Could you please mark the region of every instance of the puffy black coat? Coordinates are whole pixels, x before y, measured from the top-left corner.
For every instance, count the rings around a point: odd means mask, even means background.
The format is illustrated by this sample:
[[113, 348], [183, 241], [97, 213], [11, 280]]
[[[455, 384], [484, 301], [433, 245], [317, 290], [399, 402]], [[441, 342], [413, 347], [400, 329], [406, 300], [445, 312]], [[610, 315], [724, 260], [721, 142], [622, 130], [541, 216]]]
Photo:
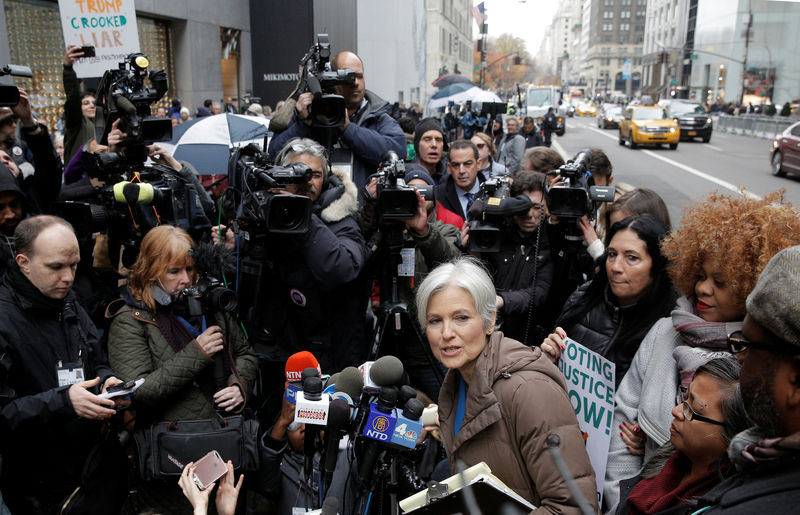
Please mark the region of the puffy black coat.
[[624, 307], [620, 307], [607, 285], [602, 301], [590, 307], [577, 322], [567, 323], [581, 307], [580, 302], [592, 282], [587, 282], [575, 291], [568, 299], [556, 324], [564, 329], [569, 337], [610, 360], [616, 364], [616, 386], [618, 386], [629, 367], [644, 337], [655, 322], [660, 318], [668, 316], [669, 312], [656, 312], [652, 306], [646, 306], [640, 303]]
[[0, 285], [0, 442], [3, 460], [1, 485], [6, 502], [13, 513], [30, 513], [32, 508], [21, 499], [34, 496], [46, 505], [65, 498], [78, 484], [84, 463], [92, 446], [100, 441], [101, 422], [78, 418], [69, 399], [68, 386], [60, 387], [55, 369], [59, 360], [65, 363], [76, 362], [80, 352], [86, 379], [101, 377], [101, 383], [112, 374], [94, 326], [72, 292], [60, 303], [39, 295], [25, 293], [36, 287], [28, 282], [28, 288], [22, 290], [19, 285], [28, 280], [15, 267], [10, 269]]
[[312, 215], [310, 229], [305, 235], [272, 236], [268, 246], [271, 269], [265, 283], [266, 287], [264, 312], [256, 314], [273, 336], [277, 345], [271, 357], [284, 361], [290, 355], [301, 350], [311, 351], [319, 361], [324, 371], [333, 371], [362, 363], [366, 355], [365, 316], [369, 288], [361, 276], [365, 265], [367, 252], [363, 236], [355, 216], [358, 206], [356, 186], [346, 175], [334, 168], [333, 174], [314, 207], [317, 213]]
[[[502, 331], [508, 337], [530, 345], [539, 343], [533, 330], [541, 321], [538, 315], [539, 309], [544, 303], [549, 293], [553, 279], [553, 261], [546, 231], [542, 231], [537, 250], [537, 232], [525, 238], [521, 238], [516, 230], [509, 228], [506, 232], [506, 238], [499, 252], [482, 254], [482, 258], [488, 263], [493, 274], [494, 282], [498, 295], [503, 298], [503, 307], [499, 312], [502, 322]], [[525, 342], [526, 326], [531, 298], [533, 298], [531, 322], [527, 342]]]

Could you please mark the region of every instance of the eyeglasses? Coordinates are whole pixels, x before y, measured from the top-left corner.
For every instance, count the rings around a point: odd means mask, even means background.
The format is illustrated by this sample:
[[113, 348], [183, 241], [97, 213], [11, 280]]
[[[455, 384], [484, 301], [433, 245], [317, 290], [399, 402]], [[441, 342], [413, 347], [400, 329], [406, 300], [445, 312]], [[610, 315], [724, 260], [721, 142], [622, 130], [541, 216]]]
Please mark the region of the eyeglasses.
[[727, 337], [728, 350], [733, 354], [737, 354], [742, 352], [748, 348], [760, 349], [776, 353], [795, 355], [800, 352], [800, 348], [789, 344], [780, 340], [773, 340], [763, 343], [755, 343], [748, 340], [744, 337], [743, 332], [741, 330], [730, 333]]
[[681, 402], [683, 415], [686, 420], [691, 421], [695, 420], [712, 424], [716, 425], [725, 426], [725, 423], [705, 417], [697, 413], [686, 400]]

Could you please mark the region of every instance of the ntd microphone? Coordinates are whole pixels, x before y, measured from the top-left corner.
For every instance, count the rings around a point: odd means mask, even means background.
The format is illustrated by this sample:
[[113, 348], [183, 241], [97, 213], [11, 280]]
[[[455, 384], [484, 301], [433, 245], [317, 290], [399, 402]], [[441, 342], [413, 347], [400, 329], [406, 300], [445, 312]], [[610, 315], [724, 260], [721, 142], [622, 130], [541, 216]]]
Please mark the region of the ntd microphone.
[[418, 438], [422, 430], [423, 426], [420, 420], [424, 407], [421, 401], [415, 398], [410, 398], [407, 403], [403, 412], [398, 414], [396, 424], [390, 442], [413, 450], [416, 447]]
[[290, 356], [287, 360], [285, 368], [286, 384], [285, 391], [285, 399], [294, 405], [297, 392], [302, 390], [302, 373], [307, 368], [315, 368], [321, 377], [321, 370], [317, 359], [309, 351], [300, 351]]
[[329, 404], [329, 396], [322, 396], [322, 380], [318, 377], [306, 377], [303, 383], [303, 390], [296, 393], [295, 421], [313, 425], [326, 425], [328, 420]]
[[388, 443], [392, 436], [397, 420], [397, 416], [394, 406], [397, 401], [397, 389], [389, 387], [381, 388], [377, 403], [369, 403], [369, 413], [363, 426], [362, 435], [368, 438], [381, 442]]

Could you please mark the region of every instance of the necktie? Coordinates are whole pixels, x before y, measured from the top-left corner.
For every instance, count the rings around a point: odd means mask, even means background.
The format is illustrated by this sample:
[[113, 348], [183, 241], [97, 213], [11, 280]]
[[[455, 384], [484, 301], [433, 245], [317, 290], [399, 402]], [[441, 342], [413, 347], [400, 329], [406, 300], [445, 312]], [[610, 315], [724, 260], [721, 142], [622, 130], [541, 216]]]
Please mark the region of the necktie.
[[466, 213], [464, 213], [468, 215], [470, 209], [473, 203], [474, 195], [474, 193], [472, 193], [468, 192], [463, 195], [467, 198]]

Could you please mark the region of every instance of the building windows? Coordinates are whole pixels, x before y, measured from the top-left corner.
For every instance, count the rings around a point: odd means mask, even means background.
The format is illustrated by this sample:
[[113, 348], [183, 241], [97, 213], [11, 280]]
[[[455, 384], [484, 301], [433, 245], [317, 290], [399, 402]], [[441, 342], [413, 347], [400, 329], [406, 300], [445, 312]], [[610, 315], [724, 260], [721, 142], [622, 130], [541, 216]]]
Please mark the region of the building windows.
[[614, 15], [613, 11], [604, 11], [603, 14], [603, 18], [606, 19], [613, 19]]
[[610, 35], [602, 35], [601, 38], [601, 43], [610, 43], [612, 40], [612, 36]]
[[615, 4], [615, 0], [604, 0], [604, 6], [614, 6]]
[[646, 17], [646, 11], [642, 10], [636, 12], [636, 18], [639, 19], [645, 19]]
[[621, 44], [625, 44], [630, 42], [630, 35], [626, 34], [621, 34], [619, 37], [619, 43]]
[[630, 19], [631, 15], [631, 11], [621, 11], [620, 14], [620, 18], [623, 19]]
[[626, 32], [630, 31], [630, 24], [628, 23], [622, 23], [624, 24], [620, 24], [619, 29], [622, 32]]
[[609, 23], [606, 23], [602, 25], [602, 31], [604, 32], [608, 32], [613, 31], [613, 24]]
[[635, 31], [638, 32], [644, 32], [644, 24], [637, 24], [635, 27]]
[[621, 5], [624, 6], [629, 6], [632, 4], [632, 0], [621, 0]]

